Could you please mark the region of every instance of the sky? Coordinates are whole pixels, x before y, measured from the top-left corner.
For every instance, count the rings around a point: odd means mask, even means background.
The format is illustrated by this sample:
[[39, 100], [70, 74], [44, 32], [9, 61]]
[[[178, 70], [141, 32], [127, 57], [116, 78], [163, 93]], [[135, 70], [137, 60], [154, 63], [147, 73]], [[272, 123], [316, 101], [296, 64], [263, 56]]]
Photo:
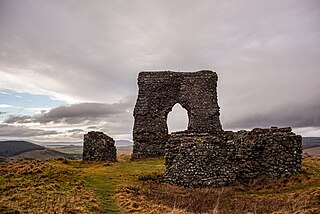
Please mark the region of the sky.
[[[47, 1], [33, 0], [0, 0], [0, 139], [22, 139], [45, 142], [67, 142], [82, 141], [84, 132], [93, 131], [103, 131], [115, 139], [132, 139], [133, 118], [132, 114], [137, 96], [137, 76], [140, 71], [159, 71], [164, 70], [181, 71], [214, 70], [218, 75], [218, 102], [221, 108], [221, 122], [225, 130], [251, 129], [255, 127], [291, 126], [298, 135], [320, 137], [320, 0], [272, 0], [266, 1], [254, 0], [204, 0], [200, 1], [186, 0], [144, 0], [126, 1], [96, 0], [92, 1], [78, 0], [51, 0]], [[170, 131], [185, 129], [188, 121], [185, 110], [177, 104], [169, 115], [168, 124]]]

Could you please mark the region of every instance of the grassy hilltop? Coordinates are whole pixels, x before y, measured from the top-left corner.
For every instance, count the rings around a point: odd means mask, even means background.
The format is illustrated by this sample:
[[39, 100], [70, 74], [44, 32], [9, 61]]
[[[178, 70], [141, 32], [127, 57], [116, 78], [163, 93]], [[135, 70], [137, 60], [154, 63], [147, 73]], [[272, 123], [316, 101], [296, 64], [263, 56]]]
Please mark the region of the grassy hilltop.
[[261, 180], [256, 180], [247, 185], [239, 184], [238, 186], [221, 188], [207, 188], [197, 189], [177, 187], [163, 183], [164, 169], [164, 159], [151, 159], [135, 161], [131, 161], [127, 155], [118, 156], [119, 161], [115, 163], [95, 162], [87, 163], [77, 160], [25, 161], [6, 163], [0, 163], [0, 213], [60, 213], [249, 213], [296, 213], [320, 213], [320, 159], [309, 157], [303, 160], [304, 173], [275, 181]]

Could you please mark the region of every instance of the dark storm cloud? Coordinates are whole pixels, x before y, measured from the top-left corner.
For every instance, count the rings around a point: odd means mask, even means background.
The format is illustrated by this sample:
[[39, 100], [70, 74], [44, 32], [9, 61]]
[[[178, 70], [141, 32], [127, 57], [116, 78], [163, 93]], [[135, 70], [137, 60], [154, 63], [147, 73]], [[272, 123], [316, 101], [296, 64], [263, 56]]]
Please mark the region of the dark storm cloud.
[[132, 113], [130, 112], [133, 107], [133, 97], [126, 97], [128, 98], [117, 103], [110, 104], [104, 103], [81, 103], [75, 104], [68, 106], [60, 106], [38, 115], [30, 116], [25, 116], [11, 115], [3, 122], [8, 124], [21, 123], [43, 123], [45, 124], [53, 122], [54, 123], [61, 123], [74, 124], [81, 123], [85, 121], [93, 121], [98, 122], [107, 118], [111, 121], [114, 120], [118, 121], [124, 115], [130, 118]]
[[[280, 124], [296, 126], [318, 126], [317, 106], [320, 95], [320, 59], [320, 2], [316, 0], [302, 1], [298, 0], [242, 1], [164, 1], [141, 0], [129, 1], [63, 1], [25, 1], [5, 0], [0, 2], [0, 83], [1, 87], [24, 91], [37, 89], [44, 93], [65, 95], [78, 101], [96, 103], [115, 102], [128, 95], [136, 94], [136, 78], [139, 70], [165, 70], [188, 71], [204, 69], [215, 69], [219, 75], [218, 92], [222, 123], [225, 129], [252, 127], [263, 125]], [[122, 121], [123, 114], [104, 112], [99, 105], [95, 105], [96, 110], [89, 109], [89, 105], [80, 105], [67, 108], [62, 107], [39, 116], [38, 121], [43, 123], [51, 121], [58, 122], [63, 119], [68, 123], [77, 123], [88, 118], [109, 117], [109, 129], [117, 119], [115, 115], [122, 115], [118, 121]], [[122, 125], [128, 131], [132, 125], [125, 119]], [[27, 117], [20, 121], [28, 121]]]
[[0, 136], [3, 137], [33, 137], [51, 135], [55, 135], [59, 133], [56, 131], [49, 131], [38, 129], [34, 129], [24, 126], [13, 126], [2, 124], [0, 124]]
[[243, 128], [263, 127], [280, 126], [290, 126], [294, 128], [313, 127], [320, 128], [320, 99], [319, 102], [312, 105], [307, 105], [300, 107], [285, 107], [272, 111], [265, 111], [262, 109], [258, 112], [259, 111], [254, 112], [250, 115], [238, 119], [238, 121], [233, 121], [224, 125], [230, 128], [236, 129]]

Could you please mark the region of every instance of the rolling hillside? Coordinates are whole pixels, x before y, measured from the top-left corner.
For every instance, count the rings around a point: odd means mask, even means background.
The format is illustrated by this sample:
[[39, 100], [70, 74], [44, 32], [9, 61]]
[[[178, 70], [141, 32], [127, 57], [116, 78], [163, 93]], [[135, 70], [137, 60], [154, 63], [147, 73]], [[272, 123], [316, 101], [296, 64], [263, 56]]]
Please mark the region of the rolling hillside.
[[303, 137], [302, 141], [303, 147], [304, 149], [314, 147], [319, 147], [320, 145], [320, 137]]
[[36, 150], [44, 150], [45, 148], [41, 146], [25, 141], [0, 141], [0, 156], [5, 157], [9, 157], [20, 154], [26, 152]]
[[0, 141], [0, 161], [21, 159], [34, 160], [44, 160], [62, 158], [80, 158], [81, 156], [82, 155], [76, 154], [68, 154], [57, 151], [38, 145], [25, 141]]

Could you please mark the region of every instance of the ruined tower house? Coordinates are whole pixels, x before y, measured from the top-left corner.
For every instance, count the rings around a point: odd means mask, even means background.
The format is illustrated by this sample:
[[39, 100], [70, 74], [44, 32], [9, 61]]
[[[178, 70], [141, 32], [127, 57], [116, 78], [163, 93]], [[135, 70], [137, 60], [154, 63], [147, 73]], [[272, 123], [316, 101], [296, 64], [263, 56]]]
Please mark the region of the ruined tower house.
[[[223, 131], [219, 118], [219, 110], [216, 87], [218, 78], [216, 73], [208, 70], [195, 72], [173, 72], [169, 71], [155, 72], [140, 72], [138, 79], [139, 93], [134, 112], [134, 122], [133, 137], [134, 143], [132, 159], [165, 156], [166, 173], [165, 180], [169, 183], [188, 187], [219, 186], [233, 185], [238, 182], [246, 182], [259, 177], [276, 179], [301, 172], [302, 137], [294, 134], [290, 127], [284, 128], [271, 127], [270, 129], [264, 129], [256, 128], [251, 131], [241, 131], [237, 132]], [[186, 131], [168, 134], [167, 121], [168, 114], [177, 102], [188, 111], [189, 124]]]
[[133, 154], [132, 158], [138, 158], [157, 157], [164, 156], [166, 142], [169, 138], [167, 123], [167, 117], [173, 106], [178, 103], [187, 110], [189, 120], [188, 131], [200, 133], [210, 133], [214, 134], [221, 133], [222, 129], [219, 118], [219, 107], [217, 101], [217, 92], [216, 90], [218, 77], [216, 73], [208, 70], [194, 72], [174, 72], [170, 71], [156, 72], [142, 72], [139, 74], [138, 81], [139, 90], [138, 97], [134, 110], [134, 118], [133, 139], [134, 143]]

